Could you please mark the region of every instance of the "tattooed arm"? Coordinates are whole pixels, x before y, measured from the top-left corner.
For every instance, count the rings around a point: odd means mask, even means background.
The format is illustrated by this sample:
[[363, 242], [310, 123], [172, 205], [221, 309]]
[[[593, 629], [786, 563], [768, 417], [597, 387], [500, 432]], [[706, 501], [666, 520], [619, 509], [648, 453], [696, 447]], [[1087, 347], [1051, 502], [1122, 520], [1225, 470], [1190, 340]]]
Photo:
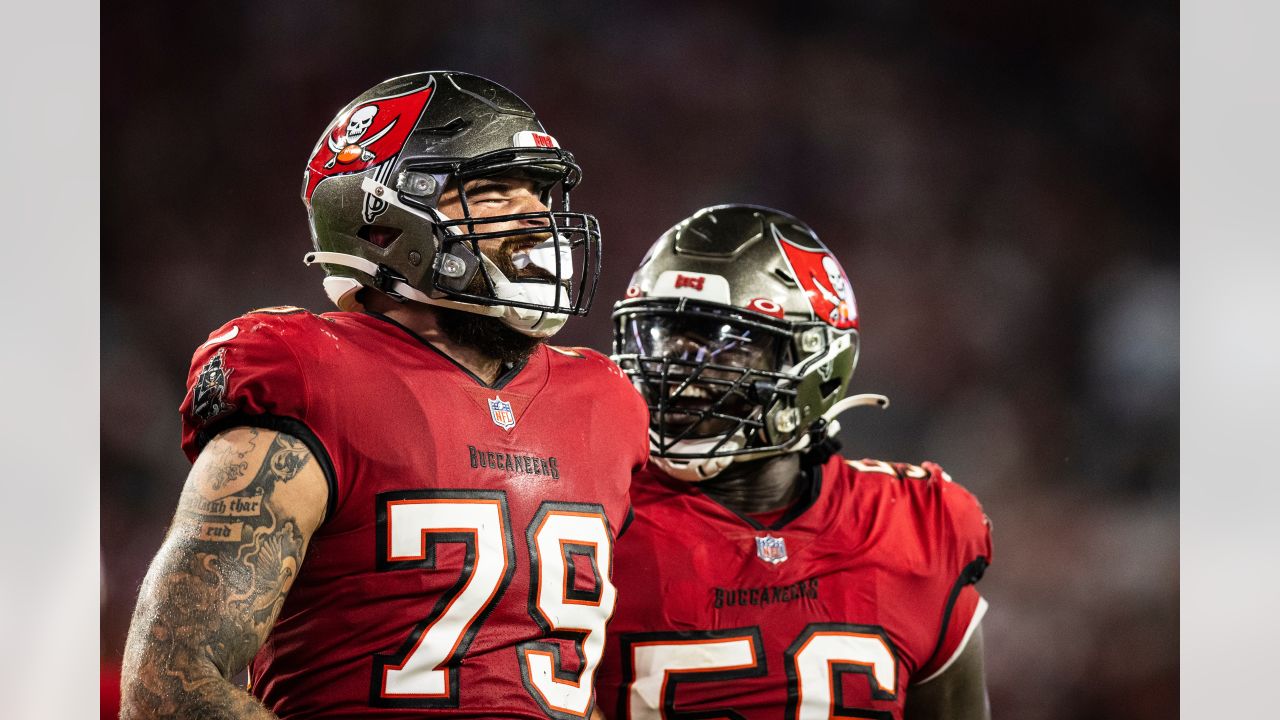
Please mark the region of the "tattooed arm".
[[172, 526], [144, 581], [129, 633], [124, 660], [122, 718], [268, 719], [276, 717], [229, 679], [244, 669], [268, 635], [303, 559], [308, 541], [324, 515], [328, 490], [322, 470], [302, 442], [287, 434], [239, 426], [217, 436], [202, 451], [189, 474]]

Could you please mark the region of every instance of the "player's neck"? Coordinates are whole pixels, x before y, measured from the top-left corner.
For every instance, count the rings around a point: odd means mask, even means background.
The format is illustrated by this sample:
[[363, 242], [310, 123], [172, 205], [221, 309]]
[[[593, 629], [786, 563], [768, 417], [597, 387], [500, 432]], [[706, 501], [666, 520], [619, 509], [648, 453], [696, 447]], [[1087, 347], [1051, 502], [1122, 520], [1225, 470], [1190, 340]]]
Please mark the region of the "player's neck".
[[368, 293], [360, 299], [367, 310], [383, 314], [409, 329], [487, 384], [493, 384], [504, 370], [502, 361], [468, 345], [452, 341], [441, 328], [438, 314], [429, 306], [417, 303], [398, 303], [390, 298], [373, 293]]
[[725, 471], [711, 480], [700, 483], [700, 489], [721, 504], [741, 514], [765, 513], [781, 509], [794, 503], [804, 489], [799, 453], [789, 453], [758, 461], [731, 464]]

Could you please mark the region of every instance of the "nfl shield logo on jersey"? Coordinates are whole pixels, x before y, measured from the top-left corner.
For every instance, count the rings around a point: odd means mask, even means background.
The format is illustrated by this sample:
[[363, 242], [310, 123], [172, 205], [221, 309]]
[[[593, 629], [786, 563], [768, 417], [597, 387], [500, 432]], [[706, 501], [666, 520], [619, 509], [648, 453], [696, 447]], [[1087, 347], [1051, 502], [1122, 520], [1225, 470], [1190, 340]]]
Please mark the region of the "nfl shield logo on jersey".
[[513, 428], [516, 422], [512, 406], [509, 402], [501, 400], [500, 396], [496, 396], [487, 400], [493, 422], [504, 430], [508, 431]]
[[756, 537], [757, 556], [763, 561], [776, 565], [787, 559], [787, 553], [784, 538], [770, 536]]

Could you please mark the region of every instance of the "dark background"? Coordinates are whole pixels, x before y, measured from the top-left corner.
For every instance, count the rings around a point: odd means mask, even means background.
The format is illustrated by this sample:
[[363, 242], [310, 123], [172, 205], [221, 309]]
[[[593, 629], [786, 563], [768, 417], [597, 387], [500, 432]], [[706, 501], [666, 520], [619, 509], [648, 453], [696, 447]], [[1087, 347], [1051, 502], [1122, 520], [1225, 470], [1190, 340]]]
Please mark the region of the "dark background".
[[218, 325], [251, 308], [286, 303], [327, 311], [319, 269], [301, 265], [309, 242], [300, 194], [303, 167], [330, 118], [351, 98], [386, 77], [427, 69], [459, 69], [492, 78], [522, 96], [586, 172], [573, 207], [598, 215], [604, 231], [605, 273], [592, 315], [572, 321], [555, 341], [607, 349], [610, 307], [651, 241], [672, 224], [707, 203], [750, 202], [774, 206], [806, 220], [841, 259], [853, 283], [862, 317], [863, 355], [850, 392], [883, 392], [894, 401], [888, 412], [855, 411], [842, 418], [846, 455], [909, 461], [935, 460], [980, 497], [994, 524], [995, 558], [980, 587], [992, 606], [984, 623], [993, 711], [998, 718], [1173, 718], [1178, 697], [1178, 7], [1167, 3], [878, 2], [435, 3], [114, 3], [102, 20], [102, 539], [104, 574], [101, 651], [106, 677], [118, 661], [138, 584], [163, 535], [188, 466], [178, 447], [178, 407], [190, 353]]

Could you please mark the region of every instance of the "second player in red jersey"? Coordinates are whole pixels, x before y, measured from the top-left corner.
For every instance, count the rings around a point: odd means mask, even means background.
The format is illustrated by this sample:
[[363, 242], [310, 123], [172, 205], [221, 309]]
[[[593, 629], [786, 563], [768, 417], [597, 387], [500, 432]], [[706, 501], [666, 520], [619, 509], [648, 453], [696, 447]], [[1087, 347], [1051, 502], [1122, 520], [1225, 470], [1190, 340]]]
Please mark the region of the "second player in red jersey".
[[777, 718], [788, 708], [796, 718], [900, 717], [908, 687], [943, 672], [981, 618], [986, 605], [971, 583], [981, 576], [991, 549], [983, 514], [973, 497], [931, 463], [924, 467], [831, 457], [825, 464], [808, 467], [808, 493], [783, 516], [768, 522], [729, 509], [696, 487], [655, 470], [646, 471], [632, 484], [636, 518], [617, 550], [619, 605], [610, 629], [610, 648], [600, 681], [602, 706], [617, 718], [675, 717], [680, 713], [732, 711], [742, 718]]
[[989, 526], [978, 502], [938, 466], [846, 459], [835, 453], [836, 414], [854, 405], [887, 403], [881, 396], [843, 397], [858, 354], [857, 311], [845, 272], [807, 226], [789, 215], [753, 206], [719, 206], [703, 210], [674, 227], [654, 245], [615, 312], [615, 357], [650, 401], [653, 462], [631, 486], [636, 519], [617, 549], [619, 606], [610, 627], [610, 645], [598, 680], [602, 706], [614, 717], [966, 719], [987, 717], [979, 623], [987, 606], [974, 587], [992, 557]]
[[[647, 456], [646, 407], [621, 372], [602, 354], [544, 344], [570, 316], [587, 312], [599, 271], [600, 236], [594, 217], [568, 211], [569, 191], [581, 170], [516, 95], [488, 80], [463, 73], [429, 71], [384, 81], [348, 104], [325, 130], [307, 165], [302, 186], [315, 248], [305, 259], [326, 269], [325, 290], [342, 312], [318, 315], [287, 306], [250, 312], [213, 331], [194, 356], [182, 410], [184, 450], [193, 461], [175, 519], [142, 587], [125, 655], [122, 718], [587, 718], [595, 709], [594, 675], [603, 654], [605, 626], [615, 606], [613, 545], [629, 514], [628, 486]], [[239, 688], [232, 679], [247, 666], [251, 686]]]

